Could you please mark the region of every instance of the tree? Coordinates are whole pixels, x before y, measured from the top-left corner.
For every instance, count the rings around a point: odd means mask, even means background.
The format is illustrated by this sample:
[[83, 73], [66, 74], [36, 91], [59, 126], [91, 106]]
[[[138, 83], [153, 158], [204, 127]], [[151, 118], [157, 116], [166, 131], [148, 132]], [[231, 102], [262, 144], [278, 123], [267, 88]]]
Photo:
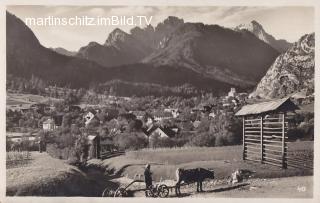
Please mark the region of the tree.
[[66, 105], [73, 105], [78, 103], [80, 99], [71, 91], [69, 91], [65, 97], [64, 101]]
[[109, 130], [107, 125], [103, 125], [105, 126], [99, 126], [98, 131], [99, 136], [103, 139], [104, 138], [109, 137]]
[[147, 147], [148, 143], [148, 142], [147, 138], [143, 135], [143, 133], [136, 132], [134, 133], [122, 133], [116, 136], [115, 139], [115, 143], [119, 148], [124, 149], [132, 150], [136, 150]]
[[216, 139], [214, 135], [207, 133], [209, 132], [204, 132], [200, 133], [197, 133], [197, 135], [191, 138], [191, 140], [186, 144], [191, 146], [195, 146], [204, 147], [202, 146], [210, 147], [215, 146], [215, 139]]
[[63, 117], [62, 122], [62, 127], [67, 127], [71, 125], [71, 114], [70, 113], [66, 113]]
[[142, 121], [137, 119], [133, 119], [135, 120], [130, 120], [128, 124], [128, 132], [133, 132], [140, 131], [143, 125]]

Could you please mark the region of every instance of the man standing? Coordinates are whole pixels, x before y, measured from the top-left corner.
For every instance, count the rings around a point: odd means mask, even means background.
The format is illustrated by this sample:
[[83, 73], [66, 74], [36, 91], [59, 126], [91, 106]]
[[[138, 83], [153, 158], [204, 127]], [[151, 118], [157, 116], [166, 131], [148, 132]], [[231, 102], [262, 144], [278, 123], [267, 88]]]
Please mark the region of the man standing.
[[150, 168], [150, 164], [147, 164], [145, 168], [144, 174], [145, 178], [145, 182], [147, 190], [149, 187], [151, 190], [152, 186], [152, 174]]

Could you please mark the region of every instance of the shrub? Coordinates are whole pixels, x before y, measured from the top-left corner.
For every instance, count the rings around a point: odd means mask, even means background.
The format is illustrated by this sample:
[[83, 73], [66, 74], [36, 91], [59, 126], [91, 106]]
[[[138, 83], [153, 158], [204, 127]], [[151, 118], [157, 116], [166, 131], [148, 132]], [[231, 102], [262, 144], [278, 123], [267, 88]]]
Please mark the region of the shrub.
[[215, 146], [222, 146], [226, 145], [227, 141], [226, 143], [226, 138], [222, 136], [217, 136], [215, 140]]
[[200, 133], [193, 137], [191, 139], [186, 145], [189, 146], [197, 146], [201, 147], [205, 146], [210, 147], [215, 146], [215, 139], [216, 139], [214, 135], [207, 133], [209, 132], [202, 132], [204, 133]]
[[148, 139], [141, 133], [135, 132], [131, 132], [133, 133], [122, 133], [116, 136], [115, 139], [115, 143], [119, 148], [124, 150], [127, 149], [131, 150], [135, 150], [147, 147], [148, 143]]
[[67, 160], [71, 158], [73, 154], [73, 149], [74, 148], [70, 147], [61, 148], [57, 146], [59, 145], [55, 144], [52, 143], [47, 145], [46, 150], [49, 155], [55, 158]]
[[[41, 136], [43, 140], [45, 137], [45, 141], [47, 144], [47, 150], [46, 148], [47, 153], [53, 157], [61, 159], [64, 159], [71, 163], [75, 163], [85, 161], [88, 155], [88, 148], [87, 139], [85, 135], [80, 133], [82, 132], [78, 129], [74, 129], [70, 130], [70, 128], [66, 127], [61, 128], [55, 131], [51, 134], [47, 134], [41, 133]], [[73, 134], [76, 133], [78, 134]]]
[[186, 139], [172, 138], [163, 138], [155, 136], [154, 135], [151, 139], [150, 137], [149, 146], [149, 147], [154, 148], [168, 148], [177, 147], [181, 147], [186, 144], [187, 140]]
[[216, 115], [217, 116], [209, 120], [205, 119], [207, 118], [202, 119], [201, 123], [198, 129], [196, 134], [191, 138], [187, 145], [192, 146], [208, 146], [210, 147], [215, 146], [219, 146], [232, 145], [241, 143], [242, 135], [242, 124], [241, 120], [237, 118], [232, 115], [224, 113], [221, 113]]

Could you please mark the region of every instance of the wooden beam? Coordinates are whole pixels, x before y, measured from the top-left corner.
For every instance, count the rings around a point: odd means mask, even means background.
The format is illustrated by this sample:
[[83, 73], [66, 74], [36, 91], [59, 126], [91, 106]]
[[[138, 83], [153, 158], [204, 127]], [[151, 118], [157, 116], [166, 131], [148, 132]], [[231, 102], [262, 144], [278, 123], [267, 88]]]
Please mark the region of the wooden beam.
[[261, 150], [261, 163], [264, 163], [264, 152], [263, 147], [264, 149], [263, 142], [263, 116], [261, 116], [260, 121], [260, 136]]
[[279, 164], [269, 161], [265, 161], [265, 163], [272, 165], [281, 167], [283, 165]]
[[[269, 144], [264, 144], [264, 146], [270, 147], [281, 148], [281, 150], [282, 150], [282, 146], [280, 145], [272, 145], [271, 143]], [[284, 151], [280, 151], [282, 152]]]
[[259, 121], [261, 120], [259, 119], [246, 119], [245, 122]]
[[283, 112], [282, 117], [282, 168], [286, 169], [287, 167], [285, 151], [286, 150], [285, 147], [285, 123], [286, 125], [285, 119], [285, 115]]
[[259, 139], [245, 138], [247, 139], [245, 140], [251, 141], [255, 141], [260, 142], [260, 139]]
[[243, 115], [243, 160], [245, 160], [245, 118]]
[[252, 145], [257, 146], [261, 146], [261, 144], [260, 143], [256, 143], [246, 142], [245, 145]]
[[282, 143], [282, 141], [269, 140], [265, 139], [262, 141], [270, 143]]

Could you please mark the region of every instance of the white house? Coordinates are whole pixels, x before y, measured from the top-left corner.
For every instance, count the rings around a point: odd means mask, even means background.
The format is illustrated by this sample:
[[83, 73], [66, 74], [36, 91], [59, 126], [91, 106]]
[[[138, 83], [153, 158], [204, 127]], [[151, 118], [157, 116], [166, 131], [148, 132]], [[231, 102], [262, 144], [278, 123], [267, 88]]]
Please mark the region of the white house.
[[84, 116], [85, 122], [86, 127], [94, 118], [95, 117], [95, 113], [93, 111], [90, 111]]
[[18, 132], [6, 132], [6, 139], [11, 140], [13, 142], [19, 142], [23, 140], [35, 141], [36, 137], [36, 135], [32, 134], [30, 134], [32, 135]]
[[176, 130], [175, 128], [175, 130], [168, 128], [158, 127], [156, 128], [150, 133], [149, 138], [150, 139], [155, 136], [159, 136], [159, 138], [169, 138], [175, 136], [176, 132], [177, 134], [178, 129]]
[[51, 118], [47, 119], [47, 120], [43, 122], [43, 130], [46, 131], [51, 131], [55, 129], [56, 128], [55, 121], [52, 119]]
[[177, 118], [178, 117], [180, 113], [178, 109], [176, 108], [167, 108], [163, 110], [165, 111], [163, 112], [167, 112], [171, 113], [173, 118]]
[[236, 95], [236, 89], [235, 88], [231, 88], [229, 92], [228, 91], [228, 95], [227, 98], [231, 97], [235, 97]]
[[214, 118], [216, 116], [214, 112], [212, 112], [209, 114], [209, 118]]
[[173, 117], [171, 112], [162, 111], [164, 112], [158, 112], [153, 115], [154, 121], [159, 122], [161, 122], [163, 120], [174, 118]]

